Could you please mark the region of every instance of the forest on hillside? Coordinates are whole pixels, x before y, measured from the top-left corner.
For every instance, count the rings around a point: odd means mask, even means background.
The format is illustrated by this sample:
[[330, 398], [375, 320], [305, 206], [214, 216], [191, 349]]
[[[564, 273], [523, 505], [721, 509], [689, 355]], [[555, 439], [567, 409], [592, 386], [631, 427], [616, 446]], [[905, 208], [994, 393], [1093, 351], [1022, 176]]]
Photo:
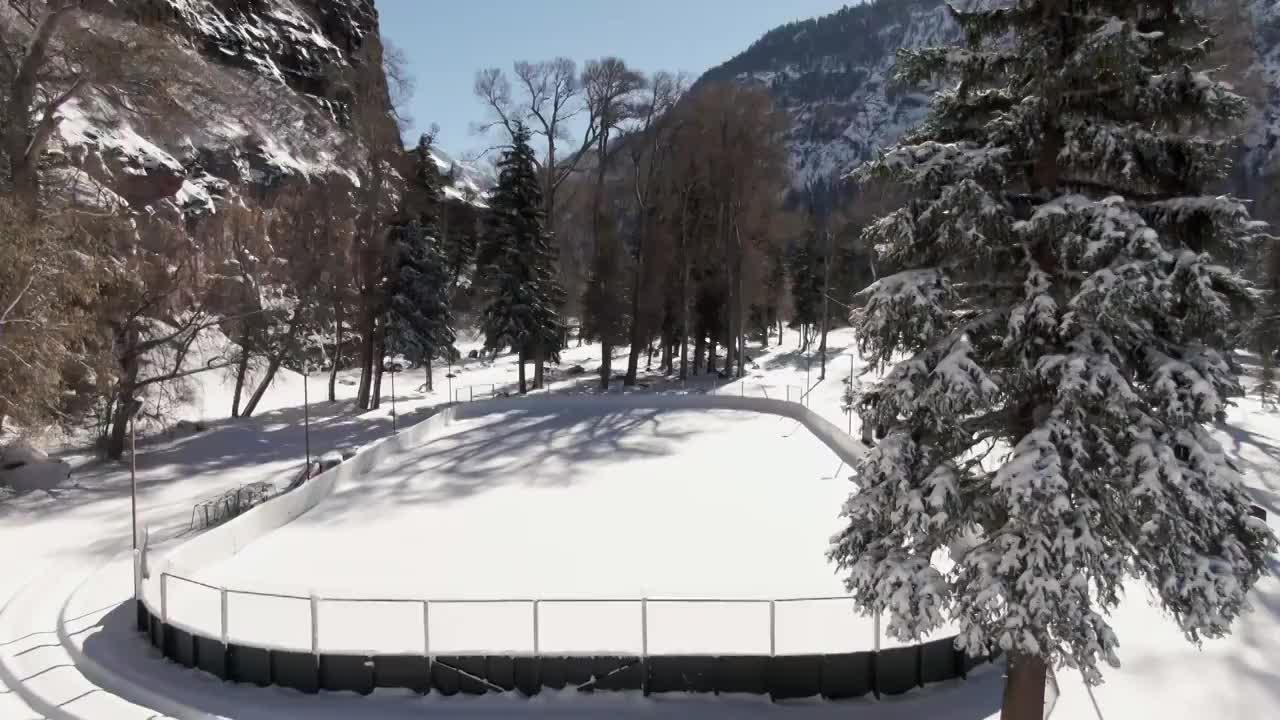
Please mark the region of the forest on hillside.
[[[3, 79], [5, 179], [0, 197], [4, 315], [0, 357], [0, 417], [7, 432], [91, 428], [107, 457], [120, 457], [133, 413], [162, 428], [196, 373], [226, 373], [236, 381], [230, 417], [250, 417], [280, 368], [328, 376], [330, 400], [339, 369], [361, 369], [357, 408], [378, 408], [386, 368], [420, 368], [429, 387], [439, 367], [457, 358], [456, 335], [482, 331], [488, 352], [518, 351], [532, 370], [521, 391], [540, 388], [565, 343], [600, 343], [599, 387], [635, 385], [647, 370], [682, 376], [743, 373], [748, 336], [767, 342], [784, 322], [804, 327], [806, 345], [823, 343], [822, 316], [842, 317], [845, 311], [821, 301], [826, 290], [846, 299], [871, 278], [872, 265], [856, 240], [859, 216], [810, 212], [787, 191], [786, 119], [763, 90], [710, 82], [692, 89], [681, 74], [638, 72], [621, 59], [526, 61], [477, 73], [477, 115], [488, 125], [501, 171], [493, 187], [464, 187], [457, 169], [441, 161], [429, 133], [404, 147], [400, 111], [414, 88], [395, 49], [371, 42], [326, 80], [336, 101], [289, 93], [275, 99], [256, 78], [238, 87], [191, 53], [181, 36], [130, 18], [92, 12], [73, 0], [3, 5], [7, 27]], [[245, 148], [199, 147], [178, 161], [116, 145], [89, 156], [66, 140], [69, 130], [98, 141], [158, 124], [192, 128], [247, 102], [267, 111]], [[332, 144], [304, 173], [285, 166], [262, 150], [300, 124], [302, 144]], [[133, 63], [105, 63], [123, 44], [136, 48]], [[571, 118], [583, 134], [568, 137]]]

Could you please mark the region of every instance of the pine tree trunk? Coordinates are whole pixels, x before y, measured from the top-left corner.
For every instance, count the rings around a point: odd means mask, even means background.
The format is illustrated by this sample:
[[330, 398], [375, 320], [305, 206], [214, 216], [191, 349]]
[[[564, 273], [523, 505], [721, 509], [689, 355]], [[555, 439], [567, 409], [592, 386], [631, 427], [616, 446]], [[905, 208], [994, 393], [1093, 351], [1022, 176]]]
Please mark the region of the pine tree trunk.
[[330, 402], [336, 402], [336, 389], [338, 369], [341, 364], [341, 358], [343, 339], [342, 305], [336, 298], [334, 302], [335, 322], [335, 339], [331, 370], [329, 375], [328, 398]]
[[780, 313], [777, 320], [778, 342], [777, 344], [779, 348], [783, 345], [784, 327], [783, 321]]
[[382, 397], [381, 388], [384, 372], [386, 350], [385, 345], [385, 329], [380, 329], [377, 335], [374, 356], [373, 381], [370, 410], [379, 409]]
[[432, 359], [428, 357], [425, 363], [425, 387], [427, 392], [433, 392], [433, 374]]
[[718, 371], [716, 370], [717, 352], [717, 339], [714, 331], [710, 336], [708, 343], [708, 349], [706, 367], [707, 374], [714, 374]]
[[521, 395], [527, 394], [526, 379], [526, 358], [524, 350], [520, 350], [517, 355], [518, 357], [518, 388]]
[[601, 368], [600, 372], [601, 378], [601, 389], [607, 391], [609, 388], [611, 376], [611, 359], [613, 347], [611, 342], [605, 338], [601, 338]]
[[[375, 335], [376, 327], [376, 320], [370, 307], [364, 307], [361, 312], [361, 353], [360, 357], [361, 371], [360, 381], [357, 398], [357, 406], [363, 410], [372, 410], [371, 397], [374, 369], [376, 339]], [[365, 299], [366, 306], [369, 302]]]
[[1047, 667], [1044, 661], [1037, 656], [1010, 655], [1001, 713], [1001, 720], [1042, 720], [1043, 716]]
[[700, 326], [694, 337], [694, 357], [691, 370], [693, 375], [699, 375], [703, 366], [705, 349], [705, 335]]
[[534, 361], [535, 365], [533, 385], [534, 389], [542, 389], [544, 382], [544, 376], [545, 354], [542, 342], [540, 341], [535, 345], [534, 352]]

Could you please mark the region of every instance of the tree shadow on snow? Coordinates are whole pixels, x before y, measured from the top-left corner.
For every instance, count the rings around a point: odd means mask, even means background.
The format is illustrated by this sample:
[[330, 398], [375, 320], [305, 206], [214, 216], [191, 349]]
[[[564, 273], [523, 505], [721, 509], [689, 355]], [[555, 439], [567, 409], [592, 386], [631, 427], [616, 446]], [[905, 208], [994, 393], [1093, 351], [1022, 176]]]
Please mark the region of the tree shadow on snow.
[[[194, 503], [191, 487], [198, 483], [208, 487], [207, 497], [214, 497], [250, 481], [267, 481], [282, 489], [302, 472], [307, 443], [302, 406], [265, 412], [250, 419], [231, 419], [206, 424], [206, 430], [174, 439], [153, 438], [149, 443], [139, 443], [137, 458], [139, 513], [142, 523], [152, 526], [155, 538], [166, 539], [187, 530]], [[128, 546], [130, 485], [127, 453], [125, 462], [100, 461], [79, 469], [73, 475], [71, 485], [48, 492], [27, 493], [0, 504], [0, 523], [34, 524], [50, 516], [74, 513], [82, 519], [118, 518], [123, 529], [119, 537], [105, 538], [82, 549], [108, 555]], [[382, 409], [357, 415], [352, 401], [318, 403], [310, 407], [310, 447], [313, 460], [331, 450], [360, 448], [391, 435], [390, 398], [384, 398]], [[401, 428], [417, 423], [435, 413], [435, 406], [423, 406], [407, 411], [401, 406], [398, 421]], [[405, 396], [404, 400], [421, 404], [423, 397]]]
[[[365, 477], [338, 488], [333, 497], [307, 513], [307, 518], [319, 522], [339, 519], [349, 511], [395, 504], [448, 502], [504, 486], [565, 487], [577, 481], [587, 472], [582, 465], [595, 462], [619, 463], [677, 453], [679, 446], [702, 431], [682, 429], [679, 433], [664, 429], [663, 409], [631, 409], [608, 412], [551, 413], [537, 408], [519, 408], [476, 418], [469, 427], [427, 443], [424, 447], [386, 460]], [[725, 416], [721, 422], [734, 422], [733, 416]]]

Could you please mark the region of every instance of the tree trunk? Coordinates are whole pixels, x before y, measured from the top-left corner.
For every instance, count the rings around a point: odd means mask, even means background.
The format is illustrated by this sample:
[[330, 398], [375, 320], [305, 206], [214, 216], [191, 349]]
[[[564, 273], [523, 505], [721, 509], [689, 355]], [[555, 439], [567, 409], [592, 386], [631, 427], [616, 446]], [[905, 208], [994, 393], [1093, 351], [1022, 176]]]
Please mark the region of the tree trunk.
[[251, 417], [255, 411], [257, 406], [272, 382], [282, 363], [283, 359], [283, 353], [278, 352], [271, 355], [266, 371], [261, 381], [246, 405], [241, 417], [247, 418]]
[[779, 348], [783, 345], [784, 327], [783, 321], [780, 313], [777, 320], [778, 334], [778, 342], [777, 344]]
[[1001, 713], [1001, 720], [1042, 720], [1043, 714], [1047, 668], [1045, 662], [1039, 656], [1010, 655]]
[[644, 257], [645, 209], [641, 206], [637, 234], [637, 256], [633, 278], [631, 306], [630, 346], [626, 374], [624, 380], [624, 386], [630, 387], [636, 384], [639, 357], [644, 331], [641, 314], [641, 294], [643, 290], [644, 274]]
[[698, 375], [703, 367], [706, 341], [704, 329], [700, 325], [695, 332], [694, 339], [695, 337], [694, 358], [692, 368], [692, 375]]
[[527, 394], [526, 379], [526, 358], [524, 350], [520, 350], [517, 354], [518, 360], [518, 388], [521, 395]]
[[128, 408], [133, 402], [132, 392], [120, 395], [113, 410], [111, 428], [106, 449], [107, 459], [118, 460], [123, 456], [129, 420], [127, 413]]
[[708, 350], [706, 368], [706, 373], [711, 374], [716, 373], [717, 348], [717, 339], [716, 334], [712, 331], [708, 343]]
[[827, 339], [829, 328], [829, 306], [830, 282], [833, 248], [833, 235], [828, 229], [827, 234], [827, 251], [824, 260], [823, 305], [823, 314], [820, 347], [821, 359], [819, 381], [825, 380], [827, 345]]
[[126, 328], [115, 331], [115, 342], [121, 349], [117, 356], [121, 372], [117, 385], [116, 402], [112, 415], [110, 430], [107, 440], [106, 455], [107, 459], [118, 460], [123, 456], [128, 421], [128, 410], [136, 396], [138, 379], [141, 368], [137, 350], [140, 340], [138, 331], [134, 328]]
[[377, 335], [375, 346], [373, 376], [373, 383], [370, 409], [379, 409], [382, 397], [381, 386], [385, 370], [384, 370], [386, 350], [385, 345], [385, 329], [380, 329]]
[[240, 404], [248, 368], [249, 356], [247, 337], [242, 336], [241, 352], [237, 362], [236, 375], [236, 382], [233, 395], [233, 399], [231, 411], [231, 418], [238, 418], [240, 415]]
[[363, 410], [372, 410], [371, 399], [374, 368], [376, 339], [375, 335], [376, 327], [376, 319], [369, 300], [365, 298], [361, 316], [361, 353], [360, 357], [361, 375], [357, 398], [357, 406]]
[[430, 357], [428, 357], [425, 362], [425, 387], [427, 392], [433, 392], [433, 374], [432, 361]]
[[601, 368], [600, 372], [601, 380], [601, 389], [607, 391], [609, 387], [611, 376], [611, 359], [613, 348], [612, 343], [606, 338], [601, 338]]
[[534, 354], [534, 362], [535, 366], [533, 384], [534, 389], [542, 389], [544, 382], [544, 375], [545, 355], [541, 341], [535, 345]]
[[334, 303], [335, 323], [335, 339], [331, 370], [329, 375], [328, 398], [330, 402], [336, 402], [336, 388], [338, 369], [341, 364], [341, 357], [343, 341], [343, 320], [341, 312], [342, 308], [341, 302], [335, 299]]

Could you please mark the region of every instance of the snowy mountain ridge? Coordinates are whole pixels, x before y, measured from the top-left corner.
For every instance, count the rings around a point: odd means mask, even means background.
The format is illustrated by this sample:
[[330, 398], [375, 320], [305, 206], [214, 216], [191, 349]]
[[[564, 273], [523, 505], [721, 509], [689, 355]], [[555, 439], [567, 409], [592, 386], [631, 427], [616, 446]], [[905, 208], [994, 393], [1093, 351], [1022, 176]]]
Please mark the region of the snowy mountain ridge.
[[[794, 188], [800, 189], [828, 185], [892, 143], [926, 116], [930, 94], [894, 84], [895, 50], [958, 44], [961, 35], [942, 0], [874, 0], [818, 18], [791, 23], [768, 32], [741, 54], [708, 71], [698, 82], [729, 80], [768, 88], [778, 104], [793, 118], [789, 139]], [[1201, 0], [1211, 14], [1222, 19], [1223, 35], [1219, 45], [1242, 92], [1255, 101], [1258, 113], [1243, 134], [1236, 190], [1254, 198], [1266, 194], [1259, 182], [1276, 167], [1280, 141], [1280, 3], [1276, 0]]]

